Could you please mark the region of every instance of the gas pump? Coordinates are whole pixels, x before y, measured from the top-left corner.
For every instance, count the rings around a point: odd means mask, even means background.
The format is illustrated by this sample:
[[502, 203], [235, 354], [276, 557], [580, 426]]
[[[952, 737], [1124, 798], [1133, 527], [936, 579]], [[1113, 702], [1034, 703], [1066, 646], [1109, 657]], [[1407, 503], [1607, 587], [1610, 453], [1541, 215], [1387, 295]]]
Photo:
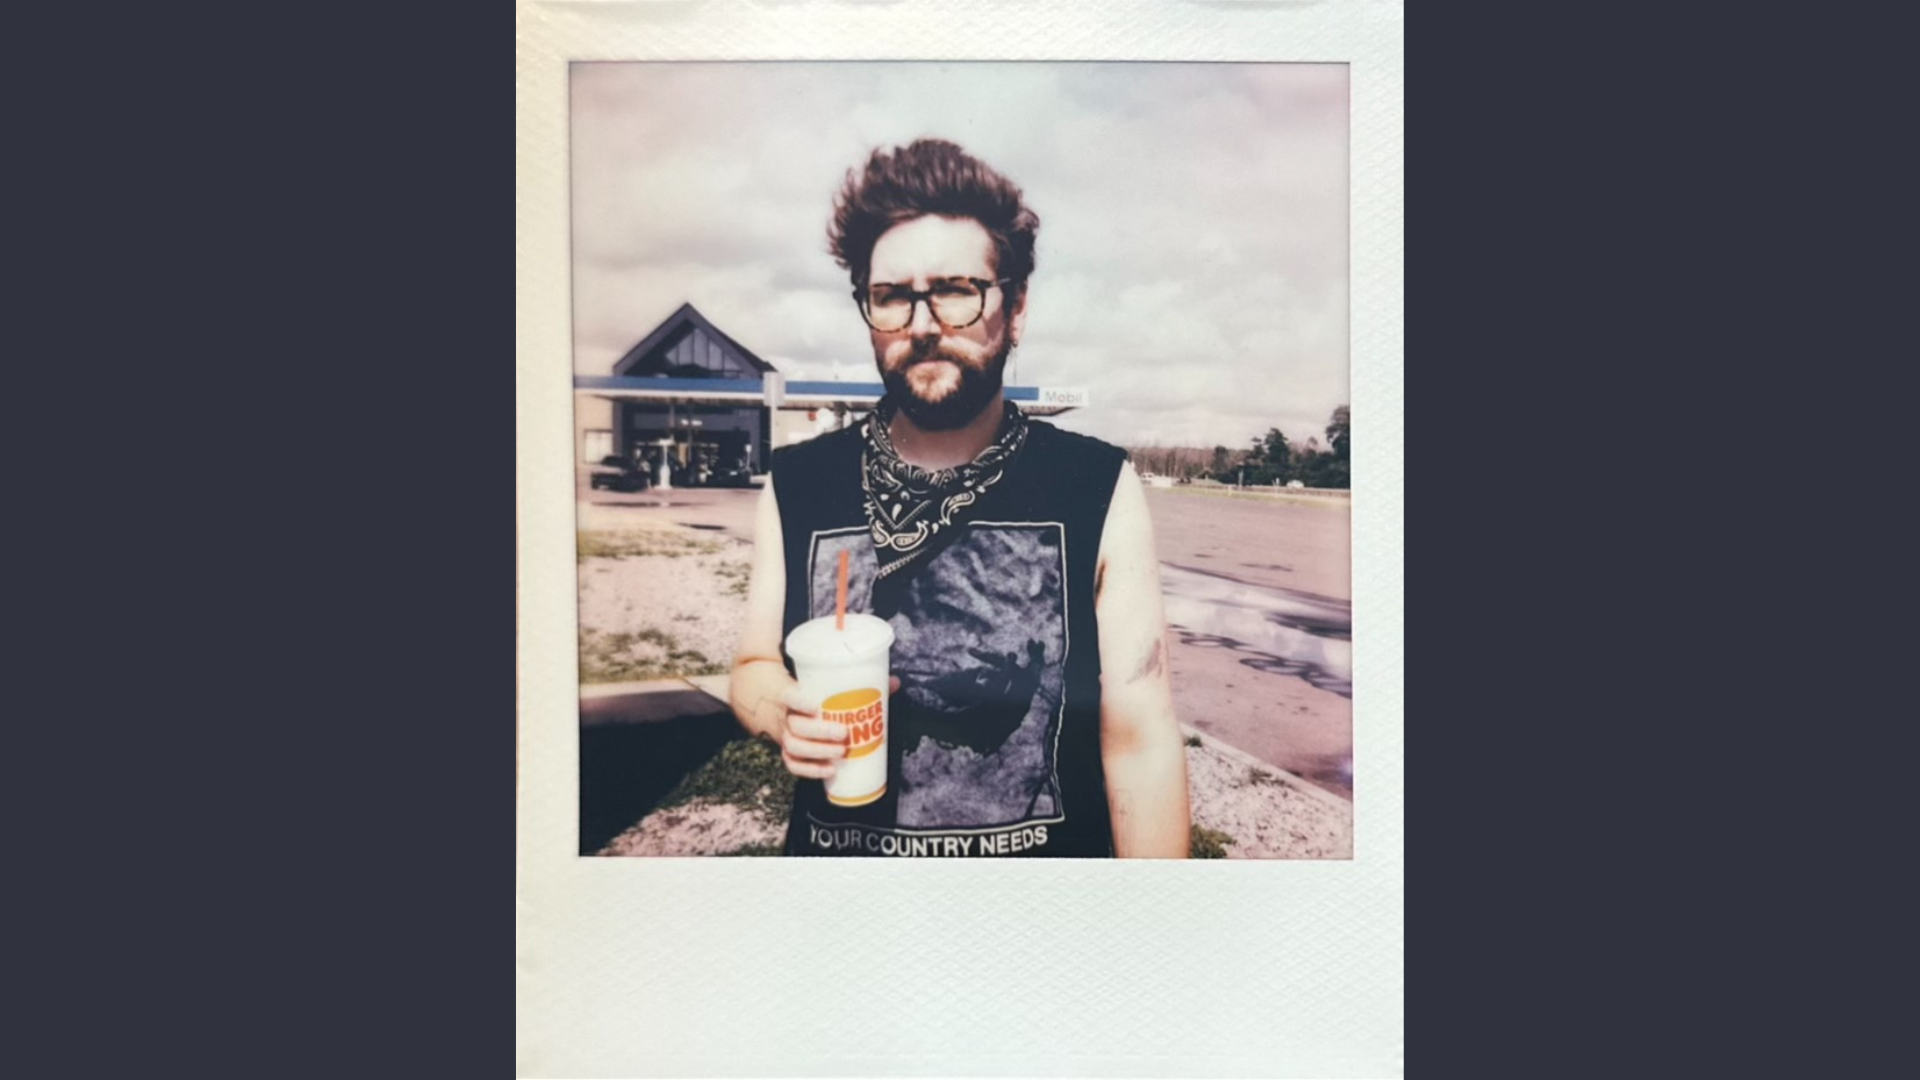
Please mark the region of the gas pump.
[[675, 446], [674, 441], [670, 438], [663, 438], [651, 444], [659, 449], [657, 455], [650, 455], [654, 468], [653, 482], [657, 490], [672, 490], [671, 463]]

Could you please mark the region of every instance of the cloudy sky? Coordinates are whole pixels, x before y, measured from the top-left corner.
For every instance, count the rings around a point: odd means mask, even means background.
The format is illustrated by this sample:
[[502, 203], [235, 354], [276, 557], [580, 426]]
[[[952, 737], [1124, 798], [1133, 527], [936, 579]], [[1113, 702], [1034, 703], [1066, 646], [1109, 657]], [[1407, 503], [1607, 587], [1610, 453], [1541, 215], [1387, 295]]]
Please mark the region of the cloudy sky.
[[871, 349], [846, 276], [826, 252], [825, 229], [839, 184], [872, 149], [931, 135], [951, 139], [1016, 181], [1041, 220], [1026, 332], [1008, 375], [1018, 385], [1087, 387], [1092, 405], [1056, 418], [1059, 425], [1127, 445], [1239, 446], [1275, 425], [1296, 441], [1321, 433], [1334, 406], [1348, 402], [1348, 81], [1343, 65], [871, 63], [574, 64], [571, 84], [575, 372], [600, 375], [684, 301], [792, 378], [875, 381]]

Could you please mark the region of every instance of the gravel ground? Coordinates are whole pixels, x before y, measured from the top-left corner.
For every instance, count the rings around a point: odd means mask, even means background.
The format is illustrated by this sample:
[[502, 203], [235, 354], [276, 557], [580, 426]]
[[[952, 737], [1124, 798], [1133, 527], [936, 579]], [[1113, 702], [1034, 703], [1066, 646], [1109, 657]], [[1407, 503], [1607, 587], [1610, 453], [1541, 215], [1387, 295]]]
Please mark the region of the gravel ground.
[[[634, 665], [661, 669], [650, 677], [724, 672], [731, 665], [743, 624], [751, 545], [734, 539], [672, 526], [656, 526], [645, 529], [596, 530], [582, 533], [596, 543], [589, 549], [657, 553], [583, 557], [579, 564], [580, 619], [583, 635], [592, 641], [599, 635], [630, 635], [618, 652]], [[653, 630], [647, 640], [639, 636]]]
[[1285, 859], [1344, 859], [1352, 857], [1353, 804], [1329, 795], [1277, 770], [1251, 766], [1243, 758], [1203, 746], [1187, 750], [1192, 820], [1197, 825], [1221, 831], [1235, 841], [1226, 848], [1228, 858]]

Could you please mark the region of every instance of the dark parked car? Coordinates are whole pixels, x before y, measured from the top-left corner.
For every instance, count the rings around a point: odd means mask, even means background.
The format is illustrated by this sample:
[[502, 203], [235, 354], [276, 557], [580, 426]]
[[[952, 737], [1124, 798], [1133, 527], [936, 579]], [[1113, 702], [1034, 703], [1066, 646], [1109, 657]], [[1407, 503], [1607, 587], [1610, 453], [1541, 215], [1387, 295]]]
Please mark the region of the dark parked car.
[[718, 487], [752, 487], [752, 471], [744, 459], [730, 464], [716, 465], [705, 481], [707, 486]]
[[672, 485], [677, 488], [693, 488], [705, 485], [709, 474], [709, 467], [702, 461], [697, 460], [689, 464], [684, 465], [677, 461], [671, 462], [669, 466]]
[[599, 464], [591, 467], [590, 478], [590, 488], [629, 492], [644, 491], [650, 484], [650, 479], [642, 464], [614, 455], [603, 458]]

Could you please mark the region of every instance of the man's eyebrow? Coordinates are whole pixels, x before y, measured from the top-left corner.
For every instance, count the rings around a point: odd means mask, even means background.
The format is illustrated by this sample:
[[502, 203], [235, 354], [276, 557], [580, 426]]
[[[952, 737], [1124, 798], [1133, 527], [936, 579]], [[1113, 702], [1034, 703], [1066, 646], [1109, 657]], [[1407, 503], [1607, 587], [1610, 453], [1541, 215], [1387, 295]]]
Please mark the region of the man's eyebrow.
[[[936, 282], [956, 282], [977, 280], [975, 275], [960, 273], [929, 276], [928, 280], [930, 284]], [[893, 287], [910, 287], [910, 282], [872, 281], [868, 283], [868, 288]]]

